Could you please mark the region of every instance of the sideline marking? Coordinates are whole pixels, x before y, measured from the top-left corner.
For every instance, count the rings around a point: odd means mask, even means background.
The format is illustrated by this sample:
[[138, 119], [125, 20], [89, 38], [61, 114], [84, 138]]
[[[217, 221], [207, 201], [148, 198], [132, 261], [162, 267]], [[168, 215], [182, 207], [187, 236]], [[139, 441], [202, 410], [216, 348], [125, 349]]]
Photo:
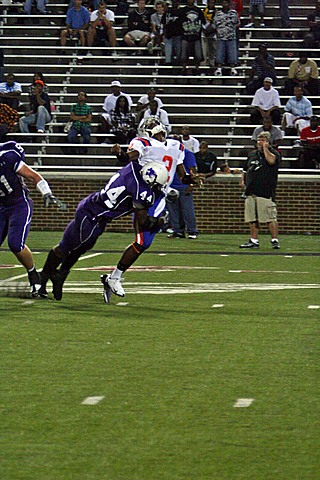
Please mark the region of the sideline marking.
[[88, 397], [81, 403], [84, 405], [94, 405], [98, 403], [104, 399], [106, 397], [102, 396], [90, 396], [92, 397]]
[[124, 306], [128, 305], [128, 302], [119, 302], [115, 305], [120, 306]]
[[81, 257], [77, 260], [80, 261], [85, 260], [91, 258], [102, 255], [102, 253], [93, 253], [95, 254], [91, 254], [84, 256]]
[[310, 305], [309, 304], [308, 309], [320, 309], [320, 305]]
[[36, 300], [28, 300], [24, 302], [23, 301], [22, 305], [30, 305], [36, 302], [34, 301]]
[[250, 406], [253, 403], [254, 399], [250, 398], [239, 398], [235, 403], [233, 406], [236, 408], [246, 408]]
[[245, 269], [247, 270], [229, 270], [229, 273], [270, 273], [289, 274], [298, 274], [296, 273], [303, 274], [308, 274], [311, 272], [303, 271], [283, 271], [265, 270], [251, 270]]
[[213, 303], [212, 308], [219, 308], [224, 307], [224, 304], [214, 304]]

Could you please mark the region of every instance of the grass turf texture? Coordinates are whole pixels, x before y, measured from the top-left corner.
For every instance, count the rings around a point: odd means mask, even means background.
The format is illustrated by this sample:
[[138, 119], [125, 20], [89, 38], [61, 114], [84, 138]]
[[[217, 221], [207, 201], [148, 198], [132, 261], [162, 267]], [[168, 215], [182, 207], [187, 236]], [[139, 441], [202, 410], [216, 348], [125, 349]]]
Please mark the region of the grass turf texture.
[[[318, 478], [319, 454], [319, 310], [307, 309], [308, 305], [319, 305], [319, 289], [253, 290], [165, 295], [127, 294], [124, 300], [113, 296], [111, 305], [103, 305], [98, 271], [73, 270], [67, 282], [96, 285], [97, 293], [65, 293], [61, 303], [52, 300], [31, 302], [20, 298], [0, 298], [1, 324], [1, 441], [0, 479], [5, 480], [210, 480], [314, 480]], [[260, 251], [273, 255], [262, 255], [238, 250], [239, 238], [234, 236], [200, 236], [196, 242], [185, 240], [169, 240], [160, 234], [156, 240], [151, 252], [142, 256], [137, 265], [208, 267], [204, 269], [178, 269], [168, 272], [126, 272], [124, 287], [127, 291], [145, 283], [168, 285], [207, 284], [238, 284], [295, 285], [319, 283], [319, 257], [293, 255], [300, 252], [319, 253], [319, 237], [282, 237], [280, 251], [271, 251], [268, 236], [262, 236]], [[120, 251], [132, 240], [130, 235], [109, 234], [98, 242], [95, 250]], [[59, 239], [59, 234], [37, 234], [33, 232], [28, 243], [33, 250], [48, 249]], [[115, 264], [120, 253], [104, 253], [77, 263], [78, 268]], [[249, 408], [233, 408], [237, 398], [255, 398]], [[80, 404], [87, 396], [105, 396], [99, 404], [90, 406]], [[24, 269], [0, 270], [0, 279], [20, 275]], [[0, 251], [0, 263], [17, 263], [10, 252]], [[43, 265], [46, 251], [35, 255], [37, 266]], [[230, 256], [197, 254], [197, 252], [230, 252]], [[167, 252], [167, 256], [158, 256], [157, 251]], [[223, 308], [211, 308], [215, 304], [224, 304]], [[248, 270], [240, 274], [228, 270]], [[129, 303], [120, 307], [119, 302]]]

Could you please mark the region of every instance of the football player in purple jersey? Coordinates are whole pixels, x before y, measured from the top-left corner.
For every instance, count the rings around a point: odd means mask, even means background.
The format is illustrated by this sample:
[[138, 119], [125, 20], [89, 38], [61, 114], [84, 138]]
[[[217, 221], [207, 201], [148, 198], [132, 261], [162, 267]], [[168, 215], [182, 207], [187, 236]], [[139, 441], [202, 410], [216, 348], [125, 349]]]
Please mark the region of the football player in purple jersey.
[[[169, 175], [166, 190], [168, 189], [176, 172], [182, 184], [195, 185], [201, 185], [203, 181], [203, 176], [196, 173], [187, 174], [183, 164], [184, 154], [184, 147], [178, 140], [172, 139], [166, 139], [166, 129], [158, 119], [153, 117], [150, 117], [146, 119], [141, 132], [142, 136], [132, 140], [128, 148], [127, 152], [122, 151], [120, 145], [117, 144], [112, 147], [112, 152], [116, 154], [117, 158], [122, 162], [130, 161], [137, 162], [142, 165], [148, 165], [148, 162], [153, 161], [161, 165], [165, 165]], [[121, 284], [122, 274], [133, 264], [144, 251], [150, 247], [159, 229], [155, 229], [151, 231], [141, 228], [134, 217], [135, 241], [127, 247], [117, 265], [111, 274], [101, 276], [101, 280], [104, 286], [104, 298], [106, 303], [109, 303], [112, 293], [122, 297], [126, 294]], [[157, 200], [149, 210], [149, 214], [156, 218], [162, 215], [165, 209], [165, 198]]]
[[31, 296], [36, 297], [40, 288], [40, 279], [35, 267], [33, 257], [31, 251], [25, 243], [30, 229], [31, 220], [33, 208], [33, 202], [29, 196], [29, 192], [23, 180], [27, 179], [33, 183], [44, 198], [46, 207], [51, 203], [55, 203], [60, 207], [65, 208], [65, 205], [53, 196], [50, 188], [46, 180], [38, 173], [27, 165], [24, 161], [25, 153], [23, 147], [14, 141], [10, 141], [0, 145], [0, 246], [7, 236], [9, 248], [19, 261], [27, 270], [31, 291]]
[[164, 222], [163, 217], [153, 217], [148, 214], [148, 209], [160, 198], [165, 196], [162, 190], [168, 179], [168, 172], [164, 165], [154, 162], [142, 166], [135, 162], [129, 164], [123, 168], [111, 178], [104, 188], [97, 192], [93, 193], [81, 201], [78, 206], [74, 218], [65, 229], [61, 242], [52, 249], [49, 253], [41, 274], [41, 287], [40, 292], [41, 296], [47, 296], [46, 285], [48, 280], [52, 280], [54, 297], [57, 301], [62, 299], [62, 288], [68, 274], [81, 255], [93, 248], [99, 236], [104, 232], [107, 225], [114, 219], [134, 213], [140, 228], [149, 231], [157, 230]]

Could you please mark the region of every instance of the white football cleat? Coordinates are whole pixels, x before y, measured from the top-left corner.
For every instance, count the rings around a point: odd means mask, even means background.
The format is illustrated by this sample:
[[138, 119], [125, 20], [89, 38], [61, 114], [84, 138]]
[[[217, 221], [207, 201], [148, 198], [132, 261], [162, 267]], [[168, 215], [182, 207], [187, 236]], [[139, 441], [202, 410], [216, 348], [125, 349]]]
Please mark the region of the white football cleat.
[[117, 295], [117, 296], [124, 297], [125, 295], [124, 289], [123, 288], [121, 284], [121, 280], [119, 279], [117, 279], [111, 278], [111, 275], [108, 275], [106, 281], [106, 283], [113, 293]]

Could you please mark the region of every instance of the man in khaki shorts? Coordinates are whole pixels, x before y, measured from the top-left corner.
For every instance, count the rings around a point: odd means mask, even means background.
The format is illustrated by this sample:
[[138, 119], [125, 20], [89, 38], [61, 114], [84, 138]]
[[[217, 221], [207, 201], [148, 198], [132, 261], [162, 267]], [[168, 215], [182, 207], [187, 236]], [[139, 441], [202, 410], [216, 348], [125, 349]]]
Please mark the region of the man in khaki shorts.
[[279, 249], [278, 232], [277, 211], [275, 201], [275, 193], [277, 184], [278, 170], [281, 156], [278, 151], [274, 149], [270, 146], [270, 132], [262, 131], [257, 138], [257, 149], [251, 152], [243, 169], [242, 184], [244, 189], [245, 201], [245, 222], [250, 224], [250, 238], [248, 242], [240, 245], [240, 248], [259, 248], [258, 233], [259, 233], [260, 223], [267, 223], [271, 236], [271, 244], [273, 249]]

